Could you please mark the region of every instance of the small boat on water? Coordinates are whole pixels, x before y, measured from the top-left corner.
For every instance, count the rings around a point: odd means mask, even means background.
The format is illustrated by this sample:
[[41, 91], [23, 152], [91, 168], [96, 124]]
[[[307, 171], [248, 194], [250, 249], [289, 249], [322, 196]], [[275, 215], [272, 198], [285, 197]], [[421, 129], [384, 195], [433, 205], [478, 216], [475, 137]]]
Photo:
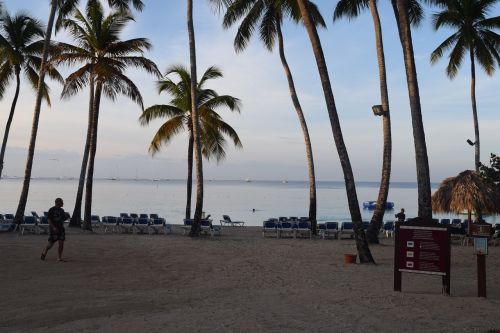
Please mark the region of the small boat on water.
[[[377, 201], [366, 201], [364, 202], [363, 203], [363, 208], [366, 209], [372, 210], [376, 208]], [[393, 209], [394, 207], [394, 203], [389, 201], [387, 201], [386, 204], [386, 209], [389, 210]]]

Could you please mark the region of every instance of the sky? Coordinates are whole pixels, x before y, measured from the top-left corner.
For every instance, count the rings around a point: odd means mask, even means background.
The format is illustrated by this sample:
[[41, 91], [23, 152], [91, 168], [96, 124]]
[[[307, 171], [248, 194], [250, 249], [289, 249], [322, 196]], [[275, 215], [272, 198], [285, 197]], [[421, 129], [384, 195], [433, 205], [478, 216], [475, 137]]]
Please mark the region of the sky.
[[[254, 37], [244, 52], [235, 53], [233, 44], [236, 28], [222, 29], [222, 16], [214, 12], [207, 0], [195, 0], [194, 7], [198, 76], [214, 64], [222, 69], [225, 77], [207, 82], [207, 86], [222, 94], [228, 94], [240, 98], [243, 106], [239, 115], [220, 109], [220, 114], [238, 133], [243, 144], [241, 151], [228, 145], [226, 159], [220, 163], [204, 161], [204, 174], [206, 179], [307, 180], [307, 168], [302, 132], [289, 95], [288, 87], [277, 51], [272, 53], [266, 50], [258, 39]], [[336, 1], [316, 0], [328, 27], [319, 32], [325, 55], [344, 137], [356, 181], [380, 181], [382, 159], [382, 120], [372, 115], [371, 106], [380, 103], [373, 25], [368, 11], [355, 20], [343, 20], [332, 23], [332, 14]], [[434, 31], [431, 25], [433, 9], [426, 7], [426, 17], [421, 27], [412, 31], [431, 176], [431, 181], [438, 182], [461, 171], [474, 168], [474, 149], [466, 143], [466, 139], [474, 140], [474, 135], [470, 97], [470, 63], [466, 58], [458, 75], [452, 81], [445, 75], [448, 54], [434, 66], [429, 63], [430, 54], [452, 31], [446, 30]], [[153, 158], [148, 152], [149, 143], [162, 122], [158, 120], [147, 127], [141, 127], [138, 121], [142, 109], [125, 97], [120, 97], [114, 102], [105, 99], [101, 103], [95, 177], [185, 179], [187, 171], [187, 135], [181, 134]], [[87, 89], [67, 101], [59, 99], [62, 86], [55, 82], [47, 81], [51, 89], [52, 107], [42, 106], [33, 171], [33, 177], [78, 177], [80, 170], [81, 158], [86, 136], [88, 96]], [[307, 33], [302, 26], [287, 21], [284, 26], [285, 50], [310, 131], [318, 180], [342, 180], [343, 176], [334, 142], [316, 65]], [[393, 152], [391, 181], [416, 181], [415, 156], [404, 65], [393, 13], [388, 1], [379, 1], [379, 8], [383, 30], [392, 124]], [[135, 13], [136, 21], [128, 25], [122, 34], [123, 39], [145, 37], [153, 44], [153, 49], [144, 55], [156, 63], [161, 71], [174, 64], [189, 65], [188, 40], [186, 25], [186, 2], [179, 0], [146, 0], [144, 12]], [[476, 94], [478, 106], [482, 162], [488, 162], [490, 153], [500, 153], [500, 72], [490, 77], [478, 69]], [[32, 123], [35, 95], [28, 85], [22, 84], [19, 100], [10, 133], [3, 175], [23, 176]], [[127, 73], [140, 88], [146, 106], [169, 103], [169, 94], [159, 95], [156, 88], [156, 77], [130, 69]], [[49, 0], [4, 0], [5, 8], [11, 12], [25, 10], [45, 22], [49, 11]], [[2, 138], [14, 92], [14, 81], [0, 102], [0, 132]], [[58, 32], [54, 40], [71, 41], [66, 32]], [[64, 75], [71, 73], [76, 67], [60, 68]], [[498, 5], [489, 16], [500, 16]]]

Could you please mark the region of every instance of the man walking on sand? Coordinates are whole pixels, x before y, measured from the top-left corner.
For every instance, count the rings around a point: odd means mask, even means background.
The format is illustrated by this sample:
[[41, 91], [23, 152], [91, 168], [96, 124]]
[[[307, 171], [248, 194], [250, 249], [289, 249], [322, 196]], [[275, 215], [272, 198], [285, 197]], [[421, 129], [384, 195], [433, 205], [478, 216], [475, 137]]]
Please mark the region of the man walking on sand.
[[48, 244], [47, 245], [41, 254], [41, 260], [45, 260], [47, 253], [52, 247], [57, 240], [58, 242], [58, 261], [65, 261], [62, 257], [64, 247], [65, 235], [64, 221], [66, 220], [66, 215], [64, 210], [62, 209], [63, 205], [63, 201], [60, 197], [55, 200], [55, 206], [51, 208], [48, 212], [49, 232]]

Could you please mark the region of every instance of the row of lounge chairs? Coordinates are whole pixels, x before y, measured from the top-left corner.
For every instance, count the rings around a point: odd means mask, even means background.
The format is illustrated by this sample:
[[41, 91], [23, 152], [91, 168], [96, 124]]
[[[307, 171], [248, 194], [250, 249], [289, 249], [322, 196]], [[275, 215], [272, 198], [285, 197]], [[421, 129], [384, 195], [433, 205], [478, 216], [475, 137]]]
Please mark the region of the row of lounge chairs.
[[167, 224], [165, 219], [158, 216], [158, 214], [152, 214], [120, 213], [120, 217], [110, 216], [105, 216], [101, 218], [97, 215], [91, 215], [91, 224], [93, 229], [102, 229], [104, 233], [111, 232], [138, 233], [158, 234], [162, 233], [166, 235], [172, 233], [172, 224]]

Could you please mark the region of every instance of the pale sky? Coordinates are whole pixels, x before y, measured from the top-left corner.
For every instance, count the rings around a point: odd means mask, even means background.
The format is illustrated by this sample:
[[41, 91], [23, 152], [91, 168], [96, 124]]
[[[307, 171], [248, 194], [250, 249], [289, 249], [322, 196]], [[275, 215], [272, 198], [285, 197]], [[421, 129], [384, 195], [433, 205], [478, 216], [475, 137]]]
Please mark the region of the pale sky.
[[[288, 88], [277, 52], [270, 53], [254, 38], [245, 52], [236, 54], [233, 48], [235, 29], [225, 30], [221, 27], [222, 18], [214, 13], [205, 0], [196, 0], [194, 10], [199, 76], [208, 66], [217, 65], [223, 70], [224, 78], [215, 80], [206, 85], [222, 94], [229, 94], [241, 99], [243, 108], [240, 115], [223, 110], [219, 113], [239, 134], [244, 146], [241, 151], [228, 146], [227, 159], [218, 165], [204, 162], [205, 177], [209, 179], [268, 179], [307, 180], [304, 143], [298, 120], [289, 96]], [[382, 124], [380, 118], [372, 115], [371, 106], [380, 102], [372, 20], [368, 12], [353, 21], [343, 20], [332, 24], [332, 13], [336, 1], [317, 0], [329, 29], [320, 32], [344, 136], [356, 179], [360, 181], [376, 181], [380, 180], [382, 151]], [[419, 29], [412, 31], [432, 181], [438, 182], [463, 170], [473, 168], [475, 150], [466, 143], [466, 139], [474, 140], [470, 92], [470, 63], [466, 59], [457, 77], [451, 81], [445, 75], [447, 56], [434, 66], [429, 63], [430, 53], [452, 32], [446, 31], [433, 32], [430, 20], [433, 9], [427, 8], [425, 21]], [[137, 120], [141, 111], [137, 105], [121, 96], [114, 103], [104, 100], [101, 106], [95, 177], [146, 178], [186, 178], [187, 136], [181, 135], [152, 159], [147, 151], [150, 140], [162, 122], [157, 122], [148, 127], [141, 127]], [[78, 176], [87, 126], [87, 89], [70, 100], [60, 101], [61, 85], [48, 81], [51, 88], [52, 108], [42, 107], [33, 176]], [[284, 29], [285, 49], [311, 134], [318, 180], [342, 180], [343, 176], [333, 139], [317, 69], [308, 37], [303, 27], [286, 22]], [[391, 109], [393, 144], [392, 181], [416, 181], [412, 128], [402, 53], [396, 31], [393, 13], [388, 1], [379, 1], [380, 12], [383, 28]], [[123, 34], [123, 38], [147, 37], [155, 48], [145, 56], [155, 61], [162, 73], [171, 64], [189, 64], [185, 0], [145, 0], [145, 11], [136, 14], [136, 22], [129, 25]], [[500, 72], [491, 77], [477, 70], [477, 91], [482, 161], [487, 163], [490, 152], [499, 153], [500, 107]], [[3, 174], [11, 176], [23, 174], [32, 123], [35, 94], [23, 83], [9, 139]], [[170, 96], [157, 94], [154, 77], [141, 72], [129, 71], [129, 75], [141, 89], [146, 106], [169, 102]], [[4, 0], [5, 7], [12, 13], [23, 8], [45, 22], [48, 16], [49, 0]], [[0, 103], [0, 133], [2, 137], [14, 91], [14, 80]], [[69, 41], [65, 33], [58, 33], [54, 39]], [[498, 6], [489, 16], [500, 15]], [[61, 69], [66, 75], [72, 69]]]

